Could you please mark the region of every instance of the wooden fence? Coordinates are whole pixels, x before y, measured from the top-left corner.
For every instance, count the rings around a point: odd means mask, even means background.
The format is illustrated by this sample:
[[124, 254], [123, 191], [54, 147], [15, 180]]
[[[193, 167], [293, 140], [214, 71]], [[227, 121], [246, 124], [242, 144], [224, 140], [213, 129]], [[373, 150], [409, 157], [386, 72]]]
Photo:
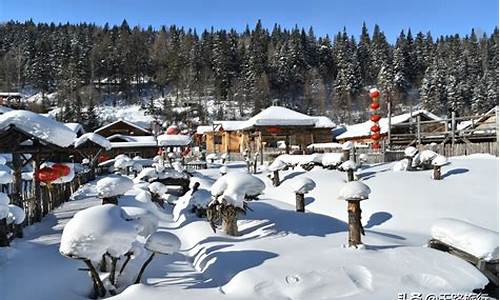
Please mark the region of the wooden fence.
[[[22, 180], [22, 184], [21, 197], [26, 217], [25, 221], [20, 226], [10, 225], [8, 228], [7, 236], [9, 240], [13, 240], [16, 237], [22, 237], [22, 227], [24, 227], [41, 221], [41, 218], [48, 214], [51, 211], [70, 199], [71, 194], [73, 193], [82, 185], [93, 179], [90, 171], [76, 174], [72, 181], [62, 184], [54, 184], [50, 186], [41, 186], [40, 197], [38, 200], [35, 196], [35, 187], [34, 180]], [[8, 194], [12, 197], [13, 184], [0, 185], [0, 191]]]

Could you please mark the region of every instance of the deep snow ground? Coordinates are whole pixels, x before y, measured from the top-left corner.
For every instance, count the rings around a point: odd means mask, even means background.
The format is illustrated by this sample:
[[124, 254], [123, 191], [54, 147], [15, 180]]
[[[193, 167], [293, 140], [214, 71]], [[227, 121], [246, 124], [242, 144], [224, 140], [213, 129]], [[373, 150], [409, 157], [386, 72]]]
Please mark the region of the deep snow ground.
[[[366, 248], [357, 250], [342, 247], [347, 241], [346, 222], [347, 218], [346, 203], [335, 198], [347, 174], [316, 168], [307, 173], [300, 168], [280, 173], [283, 183], [277, 188], [273, 188], [265, 172], [258, 175], [266, 184], [266, 190], [260, 201], [250, 202], [251, 211], [239, 221], [241, 237], [228, 237], [219, 232], [214, 234], [206, 221], [187, 213], [186, 203], [181, 201], [173, 212], [174, 220], [161, 222], [159, 230], [168, 230], [178, 235], [182, 242], [182, 253], [171, 256], [157, 256], [144, 274], [142, 284], [131, 286], [112, 299], [125, 300], [140, 299], [397, 299], [397, 292], [466, 292], [485, 283], [484, 278], [468, 264], [456, 258], [434, 250], [421, 247], [430, 237], [429, 228], [437, 218], [454, 217], [498, 231], [498, 159], [486, 156], [475, 156], [466, 158], [452, 158], [452, 164], [444, 168], [442, 181], [431, 181], [430, 172], [392, 172], [390, 163], [363, 168], [358, 175], [372, 190], [371, 198], [361, 203], [366, 234], [363, 238]], [[42, 223], [27, 228], [25, 238], [14, 242], [10, 249], [0, 254], [0, 291], [6, 291], [7, 299], [83, 299], [90, 290], [90, 281], [86, 273], [77, 270], [82, 264], [59, 255], [58, 247], [62, 227], [75, 212], [86, 207], [100, 204], [95, 197], [68, 202], [44, 219]], [[290, 179], [299, 176], [307, 176], [316, 181], [318, 187], [306, 197], [306, 214], [296, 213], [294, 208], [295, 198], [288, 184]], [[218, 167], [196, 172], [195, 180], [200, 181], [202, 188], [208, 188], [218, 176]], [[120, 280], [124, 283], [132, 280], [147, 255], [143, 255], [132, 262], [127, 272]], [[230, 162], [229, 172], [244, 172], [243, 164]], [[92, 185], [78, 196], [92, 195]]]

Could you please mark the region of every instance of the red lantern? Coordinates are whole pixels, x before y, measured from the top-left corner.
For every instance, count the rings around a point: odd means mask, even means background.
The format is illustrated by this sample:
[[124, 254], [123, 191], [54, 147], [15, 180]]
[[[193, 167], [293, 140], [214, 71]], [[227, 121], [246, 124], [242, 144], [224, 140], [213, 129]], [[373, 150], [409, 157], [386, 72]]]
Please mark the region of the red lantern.
[[70, 167], [64, 164], [58, 163], [57, 163], [52, 166], [52, 169], [56, 170], [54, 171], [59, 174], [59, 177], [66, 176], [68, 176], [69, 175], [71, 171]]
[[380, 149], [381, 147], [380, 143], [376, 142], [374, 143], [372, 143], [372, 149]]
[[174, 125], [167, 127], [166, 134], [169, 135], [175, 135], [180, 133], [180, 131], [178, 127]]
[[375, 110], [379, 108], [380, 106], [378, 102], [372, 102], [370, 108], [371, 106], [371, 109]]
[[371, 89], [369, 93], [370, 97], [373, 98], [378, 98], [380, 95], [380, 93], [378, 89]]
[[99, 163], [101, 163], [110, 159], [110, 157], [106, 154], [101, 154], [98, 158]]
[[374, 125], [369, 129], [373, 132], [378, 132], [380, 131], [380, 127], [376, 124]]
[[46, 183], [49, 183], [59, 178], [60, 177], [57, 171], [52, 168], [48, 167], [43, 167], [36, 173], [36, 177], [38, 181]]
[[371, 116], [371, 121], [376, 122], [378, 122], [381, 118], [381, 116], [377, 114], [375, 114]]
[[272, 134], [277, 134], [281, 132], [282, 131], [281, 128], [277, 127], [270, 127], [266, 129], [268, 130], [267, 131]]
[[375, 141], [379, 140], [381, 137], [380, 133], [376, 132], [371, 135], [371, 139]]

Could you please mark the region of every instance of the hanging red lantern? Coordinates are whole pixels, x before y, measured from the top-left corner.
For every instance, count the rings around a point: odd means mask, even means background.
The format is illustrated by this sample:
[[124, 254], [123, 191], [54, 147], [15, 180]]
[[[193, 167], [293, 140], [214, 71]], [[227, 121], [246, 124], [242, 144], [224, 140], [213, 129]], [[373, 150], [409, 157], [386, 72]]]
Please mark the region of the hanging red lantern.
[[110, 157], [106, 154], [103, 154], [99, 155], [98, 159], [99, 163], [101, 163], [110, 159]]
[[380, 95], [380, 93], [378, 89], [374, 88], [370, 90], [369, 94], [371, 98], [378, 98]]
[[55, 164], [51, 167], [58, 173], [60, 177], [67, 176], [69, 175], [71, 171], [70, 167], [64, 164], [58, 163]]
[[378, 122], [381, 118], [381, 116], [377, 114], [375, 114], [371, 116], [371, 121], [376, 122]]
[[380, 143], [376, 142], [374, 143], [372, 143], [372, 149], [380, 149], [381, 147]]
[[277, 127], [270, 127], [266, 129], [268, 130], [267, 131], [272, 134], [277, 134], [281, 132], [282, 130], [281, 128]]
[[381, 137], [380, 133], [376, 132], [371, 135], [371, 139], [375, 141], [379, 140]]
[[371, 109], [375, 110], [379, 108], [380, 106], [381, 105], [377, 102], [372, 102], [370, 106], [371, 108]]
[[168, 135], [175, 135], [180, 133], [180, 131], [178, 127], [174, 125], [172, 125], [167, 128], [166, 133]]
[[50, 167], [43, 167], [36, 173], [36, 177], [38, 181], [45, 183], [49, 183], [61, 177], [57, 171]]
[[380, 126], [376, 124], [374, 125], [369, 129], [373, 132], [379, 132], [380, 130]]

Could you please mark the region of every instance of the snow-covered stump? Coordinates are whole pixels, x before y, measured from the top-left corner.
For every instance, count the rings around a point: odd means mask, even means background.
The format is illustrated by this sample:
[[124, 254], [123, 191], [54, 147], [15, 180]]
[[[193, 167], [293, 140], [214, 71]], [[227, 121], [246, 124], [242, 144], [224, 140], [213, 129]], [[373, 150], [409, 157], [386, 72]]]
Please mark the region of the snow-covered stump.
[[364, 230], [361, 224], [361, 215], [362, 211], [360, 207], [360, 201], [368, 199], [368, 197], [371, 191], [369, 187], [363, 183], [358, 181], [353, 181], [345, 184], [342, 188], [339, 193], [339, 199], [344, 200], [348, 202], [348, 220], [349, 234], [348, 243], [349, 247], [353, 247], [357, 248], [358, 245], [362, 244], [361, 235], [364, 235]]
[[135, 281], [135, 284], [141, 283], [140, 282], [143, 274], [147, 266], [152, 260], [156, 253], [160, 254], [169, 255], [179, 251], [181, 243], [179, 239], [174, 234], [167, 232], [162, 231], [160, 232], [155, 232], [150, 235], [146, 241], [144, 248], [152, 252], [149, 258], [145, 262], [141, 268], [139, 273]]
[[404, 159], [408, 160], [407, 161], [407, 165], [406, 169], [407, 171], [411, 171], [415, 170], [415, 166], [414, 168], [413, 163], [414, 158], [418, 153], [418, 149], [412, 146], [408, 146], [410, 147], [405, 148], [404, 153]]
[[431, 177], [435, 180], [440, 180], [442, 179], [441, 172], [441, 167], [448, 164], [448, 161], [446, 157], [441, 155], [438, 155], [433, 159], [431, 163], [433, 167], [433, 177]]
[[279, 171], [284, 169], [287, 165], [287, 164], [280, 159], [278, 158], [276, 158], [271, 164], [268, 168], [268, 171], [272, 171], [273, 173], [272, 182], [274, 187], [275, 186], [276, 187], [280, 185], [280, 182]]
[[350, 160], [350, 154], [352, 147], [353, 149], [353, 143], [350, 141], [348, 141], [342, 144], [342, 162]]
[[350, 182], [350, 181], [354, 181], [354, 172], [357, 168], [357, 166], [355, 162], [351, 160], [348, 160], [344, 162], [339, 166], [339, 169], [346, 172], [347, 174], [347, 181]]
[[231, 236], [238, 236], [238, 230], [237, 223], [238, 213], [246, 213], [247, 205], [245, 199], [254, 199], [264, 191], [266, 185], [260, 179], [252, 175], [244, 173], [235, 173], [221, 177], [211, 186], [211, 193], [213, 197], [212, 202], [208, 205], [207, 212], [207, 217], [214, 232], [217, 223], [221, 221], [224, 233]]
[[305, 200], [304, 195], [309, 192], [313, 190], [316, 186], [315, 182], [311, 179], [307, 177], [299, 177], [295, 179], [294, 179], [291, 184], [296, 196], [296, 211], [299, 212], [305, 212]]
[[118, 175], [111, 175], [106, 177], [99, 180], [96, 185], [96, 188], [99, 196], [102, 200], [102, 204], [111, 204], [118, 205], [118, 196], [122, 195], [133, 187], [133, 181], [129, 178], [124, 176]]
[[156, 181], [149, 184], [148, 188], [152, 195], [152, 200], [153, 202], [158, 204], [160, 207], [164, 208], [165, 206], [165, 202], [162, 196], [168, 192], [168, 190], [167, 186], [166, 186], [160, 182]]
[[23, 236], [23, 224], [26, 217], [25, 211], [22, 208], [12, 204], [8, 204], [9, 212], [7, 218], [7, 226], [12, 226], [14, 236], [17, 238], [22, 238]]

